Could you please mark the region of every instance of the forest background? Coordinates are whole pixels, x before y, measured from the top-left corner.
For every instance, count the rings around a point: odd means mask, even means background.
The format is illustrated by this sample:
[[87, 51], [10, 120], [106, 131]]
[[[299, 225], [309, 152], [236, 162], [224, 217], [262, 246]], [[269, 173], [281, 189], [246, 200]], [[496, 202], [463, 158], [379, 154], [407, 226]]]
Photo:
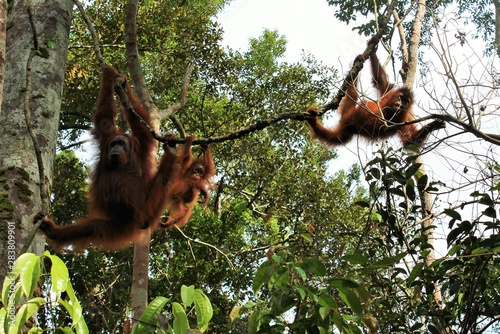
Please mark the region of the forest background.
[[[82, 3], [63, 1], [4, 1], [1, 62], [0, 161], [2, 240], [7, 240], [10, 224], [14, 222], [17, 255], [28, 242], [34, 214], [50, 205], [50, 215], [63, 224], [85, 215], [85, 192], [92, 159], [76, 157], [93, 149], [87, 142], [90, 118], [95, 109], [100, 73], [100, 65], [90, 27], [95, 29], [104, 61], [129, 74], [137, 91], [144, 92], [130, 63], [129, 10], [137, 8], [137, 49], [145, 86], [161, 123], [160, 132], [174, 131], [213, 139], [271, 119], [261, 130], [212, 143], [218, 180], [207, 209], [199, 207], [185, 229], [154, 232], [146, 260], [149, 301], [160, 295], [180, 301], [181, 285], [194, 285], [206, 293], [214, 309], [208, 332], [219, 333], [392, 332], [496, 332], [500, 318], [498, 213], [499, 75], [499, 1], [427, 1], [379, 3], [368, 1], [329, 1], [331, 20], [342, 29], [323, 24], [325, 12], [294, 18], [296, 30], [307, 31], [318, 48], [330, 53], [332, 62], [320, 61], [306, 46], [300, 60], [285, 58], [288, 37], [273, 28], [250, 38], [246, 47], [227, 48], [218, 18], [231, 1], [93, 1]], [[384, 36], [377, 52], [392, 80], [412, 86], [417, 93], [416, 115], [425, 122], [437, 117], [447, 122], [447, 128], [431, 135], [418, 160], [395, 140], [372, 143], [358, 139], [341, 149], [328, 149], [310, 140], [306, 124], [292, 117], [278, 122], [275, 117], [289, 113], [302, 114], [309, 105], [324, 105], [340, 96], [343, 80], [357, 54], [366, 52], [368, 38], [377, 32]], [[62, 254], [90, 333], [122, 333], [130, 315], [130, 298], [137, 294], [132, 287], [134, 248], [118, 252], [88, 251], [82, 254]], [[66, 313], [46, 302], [36, 325], [49, 330], [69, 324]], [[46, 240], [39, 234], [30, 245], [30, 251], [42, 255]], [[359, 35], [349, 44], [339, 42], [347, 24]], [[367, 63], [363, 72], [363, 90], [371, 98]], [[49, 283], [41, 283], [41, 296], [50, 302], [55, 296], [44, 292]], [[333, 126], [337, 119], [331, 110], [323, 120]], [[431, 197], [432, 211], [422, 209], [424, 197]], [[8, 243], [1, 243], [0, 256], [7, 259]], [[414, 75], [400, 71], [406, 63]], [[190, 80], [187, 92], [182, 85], [188, 76]], [[167, 308], [164, 316], [170, 321], [172, 310]], [[193, 327], [197, 318], [188, 312]], [[288, 8], [282, 1], [284, 16]]]

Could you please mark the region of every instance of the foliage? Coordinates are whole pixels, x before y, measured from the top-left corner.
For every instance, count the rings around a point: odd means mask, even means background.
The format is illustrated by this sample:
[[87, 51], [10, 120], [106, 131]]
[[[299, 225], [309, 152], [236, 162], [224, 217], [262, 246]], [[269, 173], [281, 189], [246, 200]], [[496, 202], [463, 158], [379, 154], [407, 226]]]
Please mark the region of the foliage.
[[[326, 266], [316, 258], [296, 258], [294, 246], [290, 247], [280, 247], [268, 253], [268, 258], [257, 270], [253, 283], [253, 293], [259, 292], [257, 301], [248, 302], [243, 306], [238, 306], [233, 309], [230, 316], [232, 323], [240, 317], [246, 317], [248, 324], [248, 333], [281, 333], [285, 332], [304, 333], [331, 333], [334, 325], [342, 333], [361, 333], [360, 326], [363, 322], [372, 332], [376, 332], [376, 325], [372, 316], [365, 313], [362, 304], [370, 303], [370, 297], [368, 292], [361, 281], [356, 281], [349, 278], [337, 278], [328, 276]], [[298, 238], [309, 239], [306, 235], [302, 235]]]
[[[27, 320], [42, 308], [49, 314], [53, 312], [65, 312], [71, 322], [54, 323], [52, 327], [67, 333], [90, 333], [82, 315], [82, 308], [76, 296], [70, 281], [67, 268], [59, 257], [46, 251], [42, 258], [31, 253], [22, 254], [16, 261], [13, 270], [9, 273], [4, 281], [2, 292], [2, 302], [3, 306], [0, 310], [0, 333], [6, 333], [13, 334], [22, 332], [24, 326], [32, 326]], [[50, 261], [50, 273], [51, 283], [39, 286], [40, 279], [46, 274], [41, 270], [42, 262], [43, 257]], [[42, 328], [33, 326], [28, 333], [43, 333]], [[56, 301], [52, 299], [56, 296], [60, 296]]]
[[[160, 314], [165, 305], [169, 300], [163, 297], [157, 297], [147, 306], [138, 323], [133, 329], [132, 334], [145, 333], [155, 333], [158, 326], [159, 332], [164, 333], [180, 334], [193, 332], [202, 333], [208, 329], [209, 322], [213, 315], [212, 305], [203, 291], [192, 286], [188, 286], [182, 285], [181, 292], [182, 305], [177, 302], [172, 302], [171, 307], [173, 320], [172, 324], [168, 323], [168, 319]], [[188, 317], [186, 311], [194, 305], [194, 309], [196, 314], [196, 318], [197, 330], [191, 330]]]
[[[427, 45], [434, 33], [433, 21], [444, 13], [451, 13], [456, 21], [460, 21], [466, 26], [470, 23], [474, 24], [477, 30], [472, 29], [474, 38], [481, 38], [487, 43], [487, 47], [484, 51], [484, 53], [491, 56], [496, 50], [495, 39], [495, 15], [493, 3], [489, 0], [471, 1], [450, 1], [452, 0], [440, 1], [433, 0], [425, 2], [426, 9], [425, 18], [423, 21], [423, 27], [421, 45]], [[377, 26], [375, 17], [385, 14], [386, 9], [389, 2], [376, 3], [372, 1], [362, 0], [345, 1], [341, 0], [327, 0], [329, 5], [335, 6], [335, 17], [341, 21], [349, 24], [354, 23], [353, 30], [357, 30], [361, 34], [365, 36], [369, 36], [375, 33]], [[416, 2], [398, 1], [395, 9], [399, 16], [405, 29], [406, 38], [409, 39], [411, 32], [412, 34], [411, 25], [414, 18], [413, 14], [417, 7]], [[466, 32], [459, 28], [455, 37], [464, 41]], [[388, 41], [392, 36], [396, 31], [392, 29], [388, 34]], [[359, 20], [359, 15], [366, 17]], [[394, 22], [395, 18], [390, 18]]]
[[[428, 178], [419, 171], [420, 165], [411, 154], [402, 159], [398, 153], [390, 149], [377, 151], [377, 156], [365, 166], [366, 179], [369, 184], [372, 201], [368, 203], [359, 203], [372, 211], [367, 225], [377, 229], [380, 235], [365, 234], [360, 249], [353, 253], [354, 257], [344, 258], [353, 263], [363, 264], [360, 273], [371, 276], [370, 280], [364, 277], [367, 288], [376, 302], [370, 308], [381, 332], [402, 332], [422, 330], [437, 334], [442, 328], [451, 328], [459, 333], [480, 332], [496, 325], [497, 306], [500, 299], [495, 291], [499, 289], [497, 264], [498, 258], [498, 229], [495, 206], [499, 195], [498, 164], [491, 167], [492, 184], [486, 193], [473, 192], [469, 205], [476, 203], [486, 207], [472, 223], [462, 219], [458, 210], [450, 208], [442, 211], [441, 217], [451, 216], [447, 241], [448, 255], [433, 262], [426, 262], [427, 255], [436, 245], [423, 231], [436, 228], [418, 219], [420, 208], [418, 194], [424, 191], [437, 193], [442, 184], [438, 182], [429, 182]], [[436, 298], [436, 284], [441, 284], [440, 292], [445, 302], [441, 304]], [[396, 296], [395, 301], [382, 296]], [[416, 319], [428, 319], [423, 322]], [[365, 252], [359, 252], [366, 247]]]
[[[365, 168], [365, 177], [370, 189], [370, 201], [359, 201], [358, 205], [369, 210], [365, 228], [355, 246], [346, 246], [344, 255], [338, 253], [336, 262], [326, 265], [323, 257], [301, 257], [295, 238], [311, 243], [317, 236], [301, 233], [268, 251], [267, 258], [256, 271], [253, 282], [254, 299], [233, 308], [230, 317], [235, 327], [242, 321], [247, 323], [249, 333], [329, 333], [335, 330], [341, 333], [381, 332], [402, 333], [421, 331], [438, 333], [445, 329], [459, 333], [482, 332], [498, 328], [499, 282], [498, 255], [500, 249], [496, 206], [498, 202], [500, 185], [498, 177], [499, 166], [495, 163], [490, 169], [494, 181], [486, 193], [475, 192], [471, 194], [472, 202], [483, 206], [480, 215], [473, 221], [463, 220], [458, 208], [445, 209], [441, 214], [442, 219], [449, 216], [448, 255], [427, 263], [428, 254], [436, 244], [421, 230], [428, 228], [424, 220], [417, 220], [420, 214], [419, 195], [422, 191], [438, 192], [440, 182], [431, 182], [419, 171], [420, 165], [412, 154], [404, 154], [400, 151], [380, 149]], [[436, 284], [441, 284], [442, 303], [436, 299]], [[332, 266], [342, 268], [340, 274], [330, 275]]]

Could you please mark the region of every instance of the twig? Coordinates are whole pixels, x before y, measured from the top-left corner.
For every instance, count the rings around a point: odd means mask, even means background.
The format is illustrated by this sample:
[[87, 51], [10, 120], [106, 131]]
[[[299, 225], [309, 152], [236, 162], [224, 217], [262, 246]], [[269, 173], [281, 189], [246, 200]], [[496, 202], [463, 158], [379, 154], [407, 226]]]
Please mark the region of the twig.
[[178, 101], [173, 103], [165, 110], [159, 112], [160, 119], [164, 119], [169, 118], [179, 133], [181, 138], [185, 138], [186, 134], [182, 125], [178, 119], [175, 115], [176, 112], [181, 109], [185, 106], [187, 96], [190, 80], [194, 67], [194, 63], [190, 62], [187, 67], [186, 70], [181, 90]]
[[94, 51], [97, 59], [102, 69], [103, 68], [107, 65], [106, 64], [100, 50], [99, 39], [92, 23], [87, 16], [85, 12], [85, 10], [82, 4], [79, 0], [73, 0], [74, 4], [78, 7], [83, 19], [87, 25], [87, 26], [92, 37]]
[[237, 273], [238, 272], [236, 268], [232, 262], [226, 254], [216, 247], [215, 246], [205, 242], [198, 240], [196, 240], [192, 238], [187, 236], [180, 228], [176, 227], [177, 229], [183, 236], [185, 238], [189, 241], [207, 246], [213, 249], [225, 257], [228, 262], [235, 273]]
[[190, 62], [187, 66], [181, 90], [178, 101], [173, 103], [166, 109], [162, 111], [160, 115], [162, 119], [167, 118], [171, 118], [175, 112], [183, 108], [185, 104], [188, 91], [191, 75], [194, 67], [194, 63]]

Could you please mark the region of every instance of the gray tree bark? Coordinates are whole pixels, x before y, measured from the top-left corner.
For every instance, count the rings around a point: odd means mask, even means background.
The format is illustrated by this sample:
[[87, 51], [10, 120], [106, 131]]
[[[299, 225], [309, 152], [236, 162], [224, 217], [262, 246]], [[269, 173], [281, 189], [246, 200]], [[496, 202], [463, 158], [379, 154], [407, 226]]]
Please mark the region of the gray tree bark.
[[5, 54], [6, 38], [7, 16], [7, 0], [0, 0], [0, 115], [1, 113], [1, 109], [3, 90], [4, 74]]
[[[32, 216], [42, 209], [47, 210], [50, 187], [52, 177], [58, 127], [60, 112], [73, 3], [69, 0], [54, 0], [50, 1], [36, 0], [14, 0], [8, 14], [9, 20], [6, 42], [6, 55], [2, 109], [0, 116], [0, 203], [0, 262], [8, 265], [0, 267], [0, 280], [11, 268], [12, 262], [27, 242], [27, 237], [33, 229]], [[44, 251], [45, 238], [39, 234], [31, 244], [29, 251], [40, 254]]]

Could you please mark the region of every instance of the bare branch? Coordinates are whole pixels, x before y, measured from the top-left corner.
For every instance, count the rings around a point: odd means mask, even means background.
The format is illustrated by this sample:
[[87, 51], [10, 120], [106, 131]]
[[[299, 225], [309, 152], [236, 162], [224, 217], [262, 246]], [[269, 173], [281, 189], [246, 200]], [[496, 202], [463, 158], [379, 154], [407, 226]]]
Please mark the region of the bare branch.
[[94, 51], [97, 59], [102, 69], [103, 68], [107, 65], [106, 64], [100, 50], [99, 39], [92, 23], [87, 16], [85, 12], [85, 10], [82, 4], [79, 0], [73, 0], [74, 4], [78, 7], [83, 19], [87, 25], [87, 26], [92, 37]]
[[158, 132], [160, 124], [160, 119], [157, 107], [153, 101], [144, 79], [144, 75], [142, 71], [139, 55], [136, 32], [137, 24], [136, 24], [138, 4], [138, 0], [129, 0], [126, 6], [125, 31], [126, 58], [131, 78], [134, 85], [135, 93], [142, 104], [151, 114], [151, 119], [154, 130]]
[[174, 113], [183, 108], [185, 104], [188, 91], [190, 80], [191, 75], [194, 67], [194, 63], [190, 62], [187, 67], [186, 70], [181, 91], [179, 97], [179, 101], [175, 102], [165, 110], [161, 111], [160, 115], [161, 119], [171, 118]]

